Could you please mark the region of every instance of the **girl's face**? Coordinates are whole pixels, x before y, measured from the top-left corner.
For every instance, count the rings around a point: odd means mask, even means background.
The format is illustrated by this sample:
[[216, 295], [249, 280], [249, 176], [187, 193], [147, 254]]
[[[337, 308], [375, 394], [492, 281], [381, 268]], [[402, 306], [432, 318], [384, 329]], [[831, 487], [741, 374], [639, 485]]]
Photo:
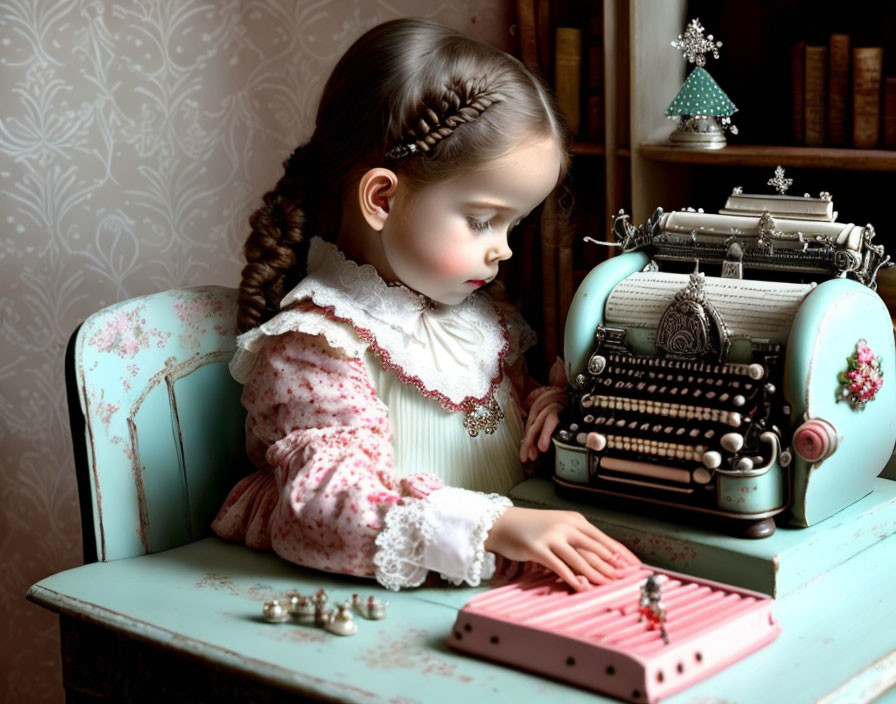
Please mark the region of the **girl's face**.
[[515, 149], [495, 160], [456, 178], [414, 190], [399, 187], [391, 204], [381, 235], [384, 256], [391, 272], [380, 272], [437, 302], [449, 305], [457, 304], [497, 275], [499, 263], [512, 255], [508, 242], [508, 232], [549, 195], [557, 183], [561, 169], [561, 153], [555, 139], [547, 137]]

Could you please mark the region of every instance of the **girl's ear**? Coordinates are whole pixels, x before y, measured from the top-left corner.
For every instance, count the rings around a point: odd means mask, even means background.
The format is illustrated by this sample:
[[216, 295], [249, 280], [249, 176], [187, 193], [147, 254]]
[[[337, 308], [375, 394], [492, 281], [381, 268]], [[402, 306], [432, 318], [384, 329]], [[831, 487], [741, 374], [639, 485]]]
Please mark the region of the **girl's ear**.
[[378, 167], [369, 170], [361, 177], [358, 188], [359, 203], [362, 215], [370, 227], [377, 231], [381, 231], [389, 214], [391, 202], [398, 185], [398, 175], [388, 169]]

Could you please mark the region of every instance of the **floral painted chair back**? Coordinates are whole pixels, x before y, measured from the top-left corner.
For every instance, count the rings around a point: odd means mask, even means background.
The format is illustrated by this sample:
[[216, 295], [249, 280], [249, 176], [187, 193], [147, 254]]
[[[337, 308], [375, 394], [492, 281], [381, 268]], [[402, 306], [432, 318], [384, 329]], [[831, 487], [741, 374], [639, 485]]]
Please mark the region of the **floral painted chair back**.
[[240, 386], [230, 376], [227, 365], [234, 351], [236, 290], [222, 287], [199, 287], [150, 295], [115, 304], [90, 316], [72, 336], [66, 358], [66, 374], [81, 506], [85, 561], [121, 559], [170, 549], [208, 535], [210, 523], [230, 488], [248, 467], [244, 449], [244, 414], [240, 402]]

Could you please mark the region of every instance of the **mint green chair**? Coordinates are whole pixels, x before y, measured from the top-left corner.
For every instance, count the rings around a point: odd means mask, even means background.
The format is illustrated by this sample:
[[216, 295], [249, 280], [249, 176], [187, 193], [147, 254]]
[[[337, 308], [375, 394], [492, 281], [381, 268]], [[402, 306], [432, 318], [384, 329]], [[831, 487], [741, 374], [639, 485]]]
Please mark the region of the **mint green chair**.
[[72, 336], [67, 354], [66, 375], [82, 516], [85, 562], [121, 559], [171, 549], [209, 535], [209, 525], [229, 489], [249, 466], [244, 453], [244, 414], [239, 401], [240, 387], [230, 376], [227, 365], [234, 351], [236, 290], [222, 287], [201, 287], [153, 294], [113, 305], [89, 317]]

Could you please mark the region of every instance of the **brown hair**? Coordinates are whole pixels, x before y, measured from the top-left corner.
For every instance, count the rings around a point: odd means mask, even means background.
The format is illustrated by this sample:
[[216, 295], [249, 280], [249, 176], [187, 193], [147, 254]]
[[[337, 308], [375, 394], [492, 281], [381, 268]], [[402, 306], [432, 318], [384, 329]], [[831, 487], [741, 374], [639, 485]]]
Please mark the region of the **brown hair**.
[[251, 233], [243, 249], [247, 260], [239, 290], [238, 328], [242, 333], [277, 314], [281, 298], [304, 276], [309, 232], [333, 241], [339, 230], [343, 194], [370, 168], [386, 165], [417, 188], [435, 182], [461, 169], [471, 169], [510, 150], [522, 140], [553, 135], [566, 151], [569, 133], [546, 88], [519, 61], [500, 50], [428, 21], [416, 19], [400, 19], [381, 24], [361, 36], [338, 62], [326, 85], [318, 108], [315, 131], [308, 143], [296, 149], [284, 164], [284, 175], [250, 219]]

